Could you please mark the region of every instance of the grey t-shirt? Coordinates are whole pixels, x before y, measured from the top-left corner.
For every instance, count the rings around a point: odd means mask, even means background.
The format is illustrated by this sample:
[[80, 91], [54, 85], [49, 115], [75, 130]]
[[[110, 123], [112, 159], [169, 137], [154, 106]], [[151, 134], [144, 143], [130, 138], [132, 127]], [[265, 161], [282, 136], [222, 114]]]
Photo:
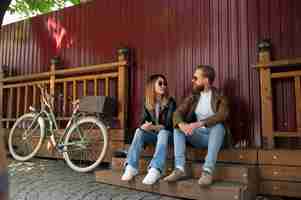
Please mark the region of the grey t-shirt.
[[155, 113], [156, 123], [159, 124], [159, 120], [160, 110], [160, 103], [158, 102], [156, 102], [155, 107]]

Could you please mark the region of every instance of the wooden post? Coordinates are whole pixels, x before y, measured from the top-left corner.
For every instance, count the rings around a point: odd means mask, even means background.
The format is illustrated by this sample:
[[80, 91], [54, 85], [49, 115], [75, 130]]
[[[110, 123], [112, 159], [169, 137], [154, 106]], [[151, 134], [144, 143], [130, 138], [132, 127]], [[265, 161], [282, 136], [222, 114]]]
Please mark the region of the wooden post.
[[266, 141], [267, 143], [265, 144], [269, 149], [274, 147], [273, 132], [273, 109], [272, 111], [273, 106], [272, 99], [271, 78], [271, 70], [268, 68], [261, 68], [260, 71], [261, 92], [261, 99], [262, 119], [262, 135], [264, 139], [263, 141], [267, 140]]
[[262, 112], [261, 110], [262, 118], [262, 129], [263, 143], [262, 145], [270, 149], [274, 147], [273, 132], [273, 103], [272, 98], [271, 77], [271, 70], [268, 66], [264, 66], [271, 62], [270, 48], [270, 44], [265, 41], [264, 41], [258, 45], [259, 49], [259, 64], [263, 66], [259, 69], [260, 74], [261, 96], [261, 106]]
[[[127, 116], [128, 110], [127, 112], [128, 96], [128, 72], [127, 67], [126, 65], [122, 65], [118, 67], [118, 78], [119, 76], [118, 85], [118, 118], [120, 121], [120, 128], [126, 129]], [[127, 60], [126, 59], [126, 58], [128, 51], [127, 49], [119, 49], [118, 52], [118, 60], [119, 62]]]

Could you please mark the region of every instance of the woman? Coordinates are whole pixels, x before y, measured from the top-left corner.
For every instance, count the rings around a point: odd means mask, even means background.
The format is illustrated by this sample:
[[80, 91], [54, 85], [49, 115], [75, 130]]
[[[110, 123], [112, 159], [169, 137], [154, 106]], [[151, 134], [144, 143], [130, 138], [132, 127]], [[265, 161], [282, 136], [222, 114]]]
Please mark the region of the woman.
[[147, 175], [143, 180], [143, 184], [152, 185], [160, 178], [164, 169], [167, 150], [168, 140], [171, 135], [173, 130], [172, 115], [176, 108], [175, 100], [169, 96], [166, 78], [160, 74], [154, 74], [148, 80], [145, 89], [145, 100], [143, 108], [143, 115], [140, 127], [136, 129], [134, 138], [129, 150], [127, 158], [125, 171], [121, 178], [124, 181], [129, 181], [138, 174], [138, 166], [140, 153], [145, 144], [150, 143], [156, 143], [156, 147], [155, 152], [151, 161]]

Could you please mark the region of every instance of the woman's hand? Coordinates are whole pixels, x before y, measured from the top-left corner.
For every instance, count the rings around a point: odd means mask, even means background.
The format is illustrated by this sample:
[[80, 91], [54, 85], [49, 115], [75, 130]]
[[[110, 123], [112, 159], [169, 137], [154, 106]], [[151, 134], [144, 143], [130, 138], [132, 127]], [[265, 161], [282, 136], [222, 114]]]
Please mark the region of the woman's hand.
[[139, 127], [145, 131], [152, 131], [152, 122], [147, 122], [147, 121], [143, 124], [141, 125], [143, 126]]
[[151, 129], [156, 132], [158, 132], [165, 127], [162, 125], [151, 125]]

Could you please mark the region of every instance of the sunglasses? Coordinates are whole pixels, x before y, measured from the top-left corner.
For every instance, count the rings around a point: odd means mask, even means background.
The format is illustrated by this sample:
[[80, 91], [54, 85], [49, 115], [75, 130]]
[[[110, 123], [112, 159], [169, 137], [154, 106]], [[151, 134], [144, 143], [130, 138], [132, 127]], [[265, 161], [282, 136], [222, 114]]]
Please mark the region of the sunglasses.
[[199, 79], [195, 76], [193, 76], [192, 79], [193, 81], [197, 81]]
[[158, 84], [160, 87], [164, 85], [165, 86], [167, 86], [167, 83], [163, 82], [164, 81], [159, 81]]

